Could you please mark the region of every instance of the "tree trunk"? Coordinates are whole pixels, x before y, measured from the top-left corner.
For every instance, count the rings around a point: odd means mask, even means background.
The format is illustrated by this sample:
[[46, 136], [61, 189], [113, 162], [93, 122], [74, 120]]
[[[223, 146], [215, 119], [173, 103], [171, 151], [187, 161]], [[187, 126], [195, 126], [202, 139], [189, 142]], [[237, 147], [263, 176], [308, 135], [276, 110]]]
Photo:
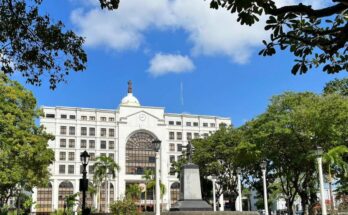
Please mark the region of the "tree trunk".
[[145, 213], [147, 210], [147, 187], [146, 186], [148, 185], [145, 185], [145, 196], [144, 209]]
[[294, 200], [290, 199], [286, 199], [286, 203], [287, 209], [289, 215], [295, 215], [295, 213], [293, 209], [294, 204]]
[[105, 211], [103, 212], [107, 212], [108, 206], [107, 201], [108, 203], [108, 182], [106, 177], [105, 180]]

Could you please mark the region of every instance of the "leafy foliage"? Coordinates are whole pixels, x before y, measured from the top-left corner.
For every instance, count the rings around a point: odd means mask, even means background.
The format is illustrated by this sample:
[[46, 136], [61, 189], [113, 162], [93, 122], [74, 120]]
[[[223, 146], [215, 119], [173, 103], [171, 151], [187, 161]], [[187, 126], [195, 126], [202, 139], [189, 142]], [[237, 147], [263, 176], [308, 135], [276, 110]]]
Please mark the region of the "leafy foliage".
[[49, 176], [48, 166], [54, 161], [54, 154], [52, 150], [48, 148], [48, 140], [55, 138], [46, 133], [43, 127], [39, 127], [35, 124], [35, 120], [40, 116], [41, 112], [36, 107], [37, 103], [34, 97], [30, 91], [26, 90], [18, 83], [10, 80], [2, 73], [0, 73], [0, 206], [7, 202], [9, 198], [17, 195], [21, 189], [30, 191], [33, 187], [47, 185]]
[[27, 82], [34, 85], [41, 85], [42, 81], [42, 77], [45, 73], [49, 80], [51, 89], [54, 89], [58, 83], [65, 80], [65, 76], [69, 74], [70, 70], [81, 71], [85, 69], [85, 64], [87, 60], [86, 54], [82, 48], [84, 38], [77, 36], [72, 30], [64, 31], [64, 24], [60, 21], [53, 23], [48, 15], [41, 15], [39, 10], [42, 0], [32, 0], [28, 1], [22, 0], [3, 0], [0, 4], [0, 71], [9, 75], [15, 72], [20, 72]]
[[125, 199], [114, 201], [110, 206], [111, 213], [116, 215], [125, 215], [134, 214], [134, 215], [138, 214], [137, 207], [135, 203], [132, 199], [128, 198], [123, 198]]
[[[281, 192], [285, 197], [290, 215], [292, 212], [292, 206], [297, 195], [301, 197], [303, 208], [311, 202], [311, 205], [317, 201], [316, 194], [317, 174], [315, 168], [316, 164], [314, 151], [317, 146], [321, 146], [327, 151], [337, 146], [346, 145], [347, 131], [348, 128], [345, 123], [348, 119], [348, 100], [339, 95], [334, 95], [322, 96], [311, 93], [299, 93], [287, 92], [281, 95], [273, 97], [269, 106], [266, 112], [255, 119], [247, 123], [243, 128], [251, 144], [255, 145], [256, 151], [260, 152], [260, 159], [266, 159], [268, 163], [267, 170], [267, 178], [270, 178], [281, 185]], [[255, 160], [255, 169], [258, 162], [259, 164], [260, 160]]]
[[328, 82], [325, 86], [323, 91], [324, 95], [332, 94], [335, 93], [344, 96], [348, 96], [348, 78], [345, 78], [341, 79], [335, 79], [332, 81]]
[[301, 74], [306, 73], [309, 69], [323, 65], [323, 70], [328, 73], [336, 73], [342, 71], [348, 70], [348, 56], [346, 53], [348, 50], [347, 42], [348, 24], [348, 5], [346, 0], [332, 0], [332, 4], [320, 9], [313, 9], [311, 5], [305, 5], [301, 3], [297, 5], [287, 5], [280, 7], [276, 6], [275, 1], [271, 0], [211, 0], [210, 7], [214, 9], [224, 8], [232, 13], [237, 13], [238, 16], [237, 21], [244, 25], [252, 25], [260, 21], [261, 15], [267, 15], [268, 18], [264, 29], [271, 32], [270, 41], [263, 41], [265, 47], [259, 54], [265, 56], [273, 56], [276, 52], [276, 47], [282, 50], [289, 49], [295, 57], [295, 64], [291, 71], [294, 74], [300, 73]]

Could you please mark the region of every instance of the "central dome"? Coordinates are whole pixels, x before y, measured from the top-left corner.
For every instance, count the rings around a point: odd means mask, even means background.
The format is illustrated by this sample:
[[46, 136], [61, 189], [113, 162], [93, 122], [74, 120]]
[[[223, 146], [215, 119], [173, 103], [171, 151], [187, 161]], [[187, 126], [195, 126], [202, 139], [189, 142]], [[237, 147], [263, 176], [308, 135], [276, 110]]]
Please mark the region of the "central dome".
[[140, 104], [137, 98], [133, 96], [132, 89], [132, 81], [128, 81], [128, 92], [127, 96], [125, 96], [122, 100], [120, 105], [125, 106], [140, 106]]

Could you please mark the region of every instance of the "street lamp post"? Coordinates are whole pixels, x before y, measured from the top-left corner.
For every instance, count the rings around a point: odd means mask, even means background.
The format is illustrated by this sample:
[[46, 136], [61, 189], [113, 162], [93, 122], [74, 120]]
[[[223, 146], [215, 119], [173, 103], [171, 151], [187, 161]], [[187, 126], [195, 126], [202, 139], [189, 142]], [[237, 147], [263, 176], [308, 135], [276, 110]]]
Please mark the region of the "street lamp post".
[[260, 165], [262, 172], [263, 177], [263, 181], [264, 197], [264, 203], [265, 215], [268, 215], [269, 214], [268, 209], [268, 204], [267, 193], [266, 176], [266, 171], [267, 163], [266, 161], [262, 161]]
[[151, 142], [154, 144], [156, 153], [156, 175], [155, 173], [156, 181], [155, 185], [156, 195], [156, 208], [155, 215], [160, 215], [160, 178], [160, 166], [159, 168], [160, 162], [159, 163], [160, 157], [160, 151], [161, 141], [158, 139], [156, 139]]
[[216, 175], [212, 175], [211, 177], [212, 181], [213, 191], [213, 210], [215, 213], [216, 209], [216, 190], [215, 186], [217, 177]]
[[241, 182], [241, 169], [242, 168], [238, 167], [236, 172], [237, 172], [238, 188], [238, 197], [239, 195], [238, 202], [238, 206], [239, 204], [238, 210], [240, 211], [244, 210], [242, 208], [242, 197]]
[[86, 209], [86, 192], [88, 189], [88, 184], [87, 173], [86, 168], [88, 164], [90, 156], [87, 151], [83, 151], [85, 152], [81, 153], [80, 158], [82, 163], [83, 169], [83, 177], [84, 178], [80, 179], [80, 191], [82, 191], [82, 215], [88, 215], [90, 210]]
[[322, 215], [327, 215], [326, 204], [325, 205], [324, 190], [324, 181], [323, 177], [322, 162], [322, 157], [323, 151], [322, 147], [317, 147], [316, 153], [317, 155], [317, 159], [319, 175], [320, 187], [321, 206], [322, 211]]

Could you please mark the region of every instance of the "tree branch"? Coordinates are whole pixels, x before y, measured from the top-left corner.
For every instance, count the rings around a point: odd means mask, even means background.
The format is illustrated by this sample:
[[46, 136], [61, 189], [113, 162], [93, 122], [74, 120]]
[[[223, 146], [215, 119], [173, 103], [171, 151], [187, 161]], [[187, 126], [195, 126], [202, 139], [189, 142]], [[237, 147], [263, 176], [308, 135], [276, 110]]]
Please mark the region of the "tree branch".
[[312, 7], [308, 5], [304, 5], [301, 3], [298, 5], [296, 5], [284, 6], [280, 8], [274, 9], [269, 9], [265, 11], [267, 14], [276, 16], [292, 12], [293, 13], [299, 13], [307, 15], [310, 17], [315, 17], [317, 18], [330, 16], [338, 13], [348, 8], [348, 5], [347, 5], [343, 3], [339, 3], [333, 6], [328, 7], [321, 9], [316, 10], [312, 9]]

